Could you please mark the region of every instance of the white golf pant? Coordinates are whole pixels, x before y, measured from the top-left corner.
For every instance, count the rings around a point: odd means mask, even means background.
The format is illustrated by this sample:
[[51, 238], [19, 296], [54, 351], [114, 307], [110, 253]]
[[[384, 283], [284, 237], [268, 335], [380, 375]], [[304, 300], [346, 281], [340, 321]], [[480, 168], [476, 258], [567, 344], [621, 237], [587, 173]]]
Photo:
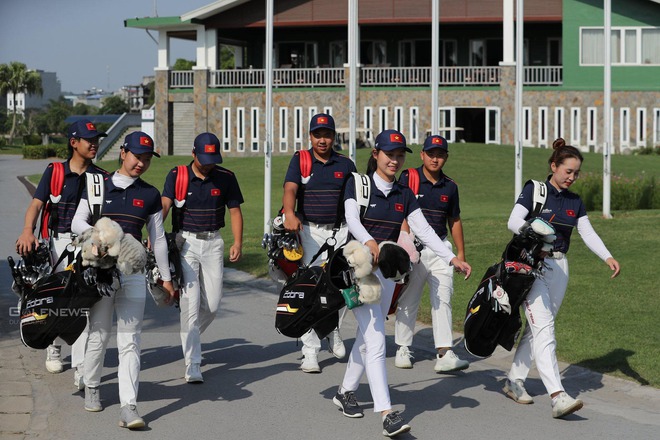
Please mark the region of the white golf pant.
[[[332, 225], [319, 225], [307, 222], [303, 225], [303, 229], [299, 234], [303, 250], [302, 264], [308, 265], [312, 258], [319, 250], [329, 237], [333, 237]], [[303, 344], [302, 351], [303, 356], [309, 354], [318, 354], [321, 348], [321, 341], [315, 331], [311, 331], [306, 333], [300, 338]], [[348, 230], [346, 226], [342, 225], [335, 236], [336, 242], [335, 248], [346, 242]], [[328, 258], [326, 251], [314, 261], [313, 265], [320, 266]], [[339, 314], [339, 318], [338, 329], [346, 311], [344, 307]]]
[[195, 233], [181, 232], [185, 242], [181, 250], [183, 285], [180, 301], [180, 335], [185, 364], [189, 365], [193, 363], [200, 364], [202, 360], [201, 347], [201, 334], [214, 321], [223, 293], [224, 242], [218, 230], [213, 238], [205, 239], [197, 238]]
[[568, 281], [568, 262], [565, 257], [561, 259], [545, 259], [548, 267], [543, 277], [536, 279], [523, 305], [527, 320], [527, 324], [521, 340], [516, 350], [511, 368], [508, 375], [509, 380], [513, 381], [519, 379], [524, 381], [527, 377], [534, 359], [537, 369], [549, 395], [563, 390], [556, 354], [555, 319], [564, 297]]
[[356, 338], [350, 353], [340, 392], [354, 391], [358, 388], [362, 375], [366, 372], [368, 382], [374, 405], [374, 412], [378, 412], [391, 409], [391, 405], [385, 360], [386, 360], [385, 321], [395, 286], [393, 281], [385, 279], [379, 269], [375, 273], [381, 284], [381, 302], [376, 304], [364, 304], [352, 309], [358, 325]]
[[[89, 329], [89, 321], [84, 330], [71, 347], [71, 367], [74, 368], [82, 367], [84, 363], [85, 349], [87, 341]], [[50, 249], [53, 260], [53, 265], [57, 262], [60, 256], [65, 251], [67, 246], [71, 244], [71, 233], [59, 233], [57, 238], [52, 237]], [[54, 268], [53, 272], [61, 271], [65, 269], [68, 263], [68, 259], [64, 259], [58, 266]], [[74, 248], [74, 255], [77, 255], [79, 248]]]
[[[399, 300], [396, 313], [395, 334], [395, 343], [400, 346], [411, 346], [421, 298], [424, 290], [424, 286], [428, 281], [431, 307], [432, 324], [435, 348], [451, 347], [453, 343], [452, 332], [452, 311], [451, 300], [453, 293], [453, 268], [441, 259], [427, 247], [422, 250], [419, 263], [414, 265], [408, 285]], [[448, 240], [444, 240], [445, 245], [451, 250], [451, 244]]]
[[118, 376], [120, 407], [129, 404], [136, 405], [139, 382], [141, 330], [143, 319], [146, 294], [146, 282], [144, 274], [138, 273], [133, 275], [121, 276], [121, 285], [112, 296], [105, 296], [92, 307], [89, 317], [89, 324], [90, 328], [84, 365], [84, 371], [85, 385], [89, 387], [99, 387], [101, 380], [103, 363], [112, 325], [113, 311], [116, 315], [117, 322]]

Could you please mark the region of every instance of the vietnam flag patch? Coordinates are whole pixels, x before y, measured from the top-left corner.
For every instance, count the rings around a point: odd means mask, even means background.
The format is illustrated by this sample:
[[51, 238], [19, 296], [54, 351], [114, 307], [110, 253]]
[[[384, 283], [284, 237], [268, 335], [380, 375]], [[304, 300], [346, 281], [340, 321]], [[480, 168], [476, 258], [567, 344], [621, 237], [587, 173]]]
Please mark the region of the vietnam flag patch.
[[133, 206], [135, 207], [144, 208], [144, 201], [140, 199], [134, 199], [133, 202]]
[[327, 117], [318, 117], [317, 119], [317, 123], [320, 124], [327, 124], [328, 122], [328, 121]]
[[334, 172], [334, 177], [339, 179], [343, 179], [344, 175], [344, 173], [340, 171], [336, 172]]
[[403, 143], [403, 139], [401, 135], [399, 134], [394, 133], [390, 134], [390, 142], [401, 143]]
[[150, 138], [145, 136], [141, 136], [139, 140], [140, 145], [147, 146], [152, 146]]
[[212, 144], [206, 144], [204, 147], [204, 152], [207, 153], [212, 154], [216, 153], [216, 145]]
[[214, 188], [212, 189], [211, 190], [211, 196], [220, 196], [221, 193], [220, 189]]
[[403, 212], [404, 210], [403, 204], [397, 203], [395, 203], [394, 207], [396, 212]]
[[448, 202], [449, 200], [448, 196], [446, 195], [441, 195], [440, 199], [442, 203], [443, 202]]
[[575, 211], [573, 210], [568, 209], [567, 211], [566, 209], [566, 214], [570, 217], [575, 217], [576, 215]]
[[86, 123], [86, 128], [91, 131], [95, 131], [96, 129], [96, 128], [93, 123], [89, 122], [90, 123]]

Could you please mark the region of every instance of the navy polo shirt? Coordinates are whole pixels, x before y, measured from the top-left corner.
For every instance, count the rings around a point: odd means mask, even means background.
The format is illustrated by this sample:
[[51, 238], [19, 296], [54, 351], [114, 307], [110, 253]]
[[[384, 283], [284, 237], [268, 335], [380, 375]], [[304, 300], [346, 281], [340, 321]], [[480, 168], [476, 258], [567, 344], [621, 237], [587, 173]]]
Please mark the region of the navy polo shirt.
[[324, 163], [315, 157], [311, 149], [309, 150], [312, 155], [312, 173], [308, 183], [303, 186], [301, 179], [300, 162], [300, 152], [296, 152], [290, 162], [285, 178], [285, 182], [293, 182], [300, 186], [297, 196], [297, 212], [303, 216], [303, 220], [320, 224], [334, 224], [337, 217], [342, 188], [348, 176], [357, 171], [355, 164], [348, 158], [332, 150], [329, 160]]
[[[417, 200], [426, 219], [439, 237], [444, 240], [448, 236], [447, 219], [455, 219], [460, 217], [458, 185], [441, 171], [438, 181], [434, 184], [427, 178], [423, 172], [423, 166], [417, 168], [420, 183], [419, 187]], [[399, 181], [401, 184], [408, 186], [409, 177], [409, 171], [405, 170], [401, 175]]]
[[[154, 214], [162, 210], [161, 197], [159, 191], [153, 186], [147, 183], [140, 178], [136, 179], [131, 185], [124, 189], [115, 186], [112, 181], [112, 174], [104, 179], [105, 186], [104, 203], [102, 210], [102, 217], [108, 217], [119, 224], [124, 232], [133, 235], [136, 239], [141, 241], [142, 237], [142, 230], [147, 221], [149, 216]], [[85, 198], [87, 198], [85, 190]]]
[[[372, 237], [379, 243], [383, 241], [392, 241], [397, 242], [402, 223], [407, 216], [420, 207], [412, 191], [407, 187], [398, 182], [394, 182], [393, 187], [387, 196], [377, 188], [371, 175], [369, 177], [371, 187], [371, 191], [369, 205], [362, 219], [362, 224]], [[345, 194], [346, 198], [356, 199], [355, 192], [355, 180], [351, 174], [347, 183]]]
[[[225, 226], [225, 207], [230, 208], [239, 207], [244, 201], [236, 176], [231, 171], [219, 166], [214, 167], [205, 179], [198, 178], [193, 171], [192, 166], [188, 164], [188, 175], [189, 181], [186, 199], [183, 209], [182, 230], [190, 232], [216, 231]], [[175, 188], [177, 172], [176, 166], [167, 174], [162, 196], [175, 201]]]
[[[548, 195], [544, 206], [541, 212], [540, 217], [552, 224], [556, 231], [557, 238], [553, 250], [564, 253], [568, 252], [572, 231], [576, 226], [579, 218], [587, 215], [586, 210], [579, 196], [567, 190], [559, 191], [548, 180], [545, 182], [548, 189]], [[531, 212], [533, 203], [533, 194], [534, 188], [533, 183], [529, 182], [524, 187], [516, 203], [522, 205]]]
[[[60, 200], [57, 205], [58, 218], [57, 233], [66, 233], [71, 232], [71, 224], [86, 182], [85, 175], [80, 175], [72, 171], [70, 167], [70, 160], [63, 162], [65, 177]], [[41, 178], [33, 197], [45, 203], [49, 201], [51, 193], [50, 187], [53, 170], [53, 164], [49, 164]], [[91, 163], [85, 171], [91, 173], [98, 173], [107, 176], [108, 172]]]

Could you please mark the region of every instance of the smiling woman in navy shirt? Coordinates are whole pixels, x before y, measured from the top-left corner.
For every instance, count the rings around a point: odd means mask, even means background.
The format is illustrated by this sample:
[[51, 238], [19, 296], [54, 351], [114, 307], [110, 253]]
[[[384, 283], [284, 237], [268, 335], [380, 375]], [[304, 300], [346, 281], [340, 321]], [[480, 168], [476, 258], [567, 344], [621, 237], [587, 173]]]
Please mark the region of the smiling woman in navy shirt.
[[[397, 182], [395, 176], [405, 162], [406, 152], [413, 152], [407, 147], [404, 135], [396, 130], [386, 130], [378, 135], [367, 169], [371, 187], [369, 204], [362, 218], [356, 196], [354, 177], [350, 177], [346, 185], [345, 214], [350, 234], [369, 248], [373, 256], [373, 261], [377, 263], [379, 255], [379, 243], [387, 240], [397, 242], [402, 222], [406, 220], [417, 237], [441, 258], [457, 270], [469, 277], [472, 268], [467, 263], [459, 260], [443, 243], [426, 220], [412, 191]], [[358, 326], [356, 339], [350, 354], [343, 381], [333, 401], [347, 417], [362, 417], [363, 413], [354, 395], [362, 376], [366, 371], [375, 411], [380, 413], [383, 419], [383, 434], [392, 437], [410, 430], [398, 411], [392, 410], [385, 366], [385, 331], [384, 324], [394, 291], [394, 281], [385, 278], [379, 269], [375, 273], [381, 284], [381, 303], [362, 305], [353, 309]]]
[[[513, 362], [503, 389], [506, 395], [518, 403], [529, 404], [534, 401], [523, 386], [534, 359], [543, 384], [551, 398], [552, 414], [554, 418], [561, 418], [582, 408], [583, 402], [568, 395], [562, 385], [556, 355], [555, 319], [565, 294], [568, 282], [568, 262], [566, 255], [569, 249], [572, 231], [575, 227], [588, 248], [602, 259], [613, 272], [612, 278], [618, 276], [620, 267], [591, 225], [580, 197], [568, 190], [578, 177], [583, 159], [582, 155], [575, 147], [567, 145], [561, 137], [553, 142], [553, 153], [548, 161], [551, 172], [546, 182], [548, 195], [540, 216], [554, 226], [557, 238], [552, 252], [545, 260], [547, 268], [542, 277], [536, 279], [523, 304], [527, 320], [527, 326], [515, 353]], [[533, 184], [530, 180], [522, 190], [508, 220], [508, 228], [516, 234], [530, 217], [533, 201]]]
[[[119, 426], [131, 429], [144, 428], [145, 421], [138, 415], [136, 407], [139, 381], [141, 332], [146, 294], [146, 280], [143, 272], [130, 275], [120, 274], [120, 287], [110, 296], [105, 296], [92, 307], [89, 316], [89, 335], [84, 365], [85, 399], [85, 410], [95, 413], [102, 410], [99, 387], [101, 382], [103, 362], [112, 327], [113, 311], [117, 316], [117, 344], [119, 360], [118, 371], [119, 397], [121, 409]], [[122, 163], [121, 168], [104, 180], [105, 191], [102, 215], [118, 223], [126, 234], [131, 234], [141, 242], [142, 228], [146, 225], [165, 289], [170, 293], [170, 302], [174, 295], [167, 254], [167, 245], [164, 234], [160, 193], [156, 188], [142, 180], [141, 176], [148, 170], [153, 156], [160, 157], [155, 151], [152, 138], [145, 133], [137, 131], [129, 134], [122, 145], [120, 155]], [[89, 222], [92, 217], [85, 193], [72, 221], [72, 233], [81, 234], [93, 226]]]

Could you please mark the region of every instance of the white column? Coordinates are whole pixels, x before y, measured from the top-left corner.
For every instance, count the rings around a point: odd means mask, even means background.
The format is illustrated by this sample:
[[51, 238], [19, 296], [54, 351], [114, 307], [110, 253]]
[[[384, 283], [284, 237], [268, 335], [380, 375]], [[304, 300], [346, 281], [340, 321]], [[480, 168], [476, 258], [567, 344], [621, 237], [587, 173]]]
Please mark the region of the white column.
[[169, 37], [166, 31], [159, 31], [158, 50], [158, 61], [157, 70], [168, 70], [170, 66], [170, 57], [169, 59], [170, 51], [170, 44]]
[[432, 93], [431, 106], [431, 135], [439, 134], [438, 130], [439, 126], [438, 116], [439, 98], [439, 44], [439, 0], [432, 0], [432, 46], [431, 89]]
[[359, 45], [358, 32], [358, 0], [349, 0], [348, 5], [348, 51], [349, 73], [349, 158], [356, 163], [356, 115], [358, 74], [357, 65], [358, 60], [357, 53]]
[[218, 64], [217, 55], [218, 52], [217, 47], [218, 46], [217, 39], [217, 29], [206, 29], [205, 33], [206, 55], [206, 60], [208, 69], [215, 70], [221, 68]]
[[506, 65], [511, 66], [515, 64], [514, 55], [514, 0], [503, 0], [503, 59], [499, 64], [504, 66]]
[[192, 70], [202, 70], [207, 69], [207, 61], [206, 38], [206, 34], [205, 30], [203, 26], [198, 26], [196, 30], [196, 63]]
[[522, 131], [523, 125], [521, 120], [522, 116], [523, 92], [523, 84], [524, 76], [523, 63], [524, 59], [523, 54], [524, 37], [523, 33], [524, 15], [524, 0], [517, 0], [516, 9], [516, 37], [515, 41], [516, 51], [515, 100], [514, 123], [515, 166], [515, 188], [514, 199], [515, 201], [522, 190], [523, 147], [522, 146]]
[[603, 217], [608, 219], [612, 218], [611, 211], [611, 149], [613, 140], [611, 122], [611, 0], [604, 0], [604, 103], [604, 115], [603, 113], [604, 127], [603, 162]]
[[265, 101], [265, 122], [266, 136], [264, 156], [264, 233], [270, 232], [271, 204], [272, 168], [272, 142], [273, 120], [272, 90], [273, 82], [273, 22], [274, 0], [266, 0], [266, 41], [265, 48], [266, 52], [265, 57], [266, 64], [265, 69], [266, 96]]

